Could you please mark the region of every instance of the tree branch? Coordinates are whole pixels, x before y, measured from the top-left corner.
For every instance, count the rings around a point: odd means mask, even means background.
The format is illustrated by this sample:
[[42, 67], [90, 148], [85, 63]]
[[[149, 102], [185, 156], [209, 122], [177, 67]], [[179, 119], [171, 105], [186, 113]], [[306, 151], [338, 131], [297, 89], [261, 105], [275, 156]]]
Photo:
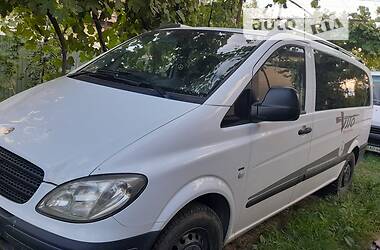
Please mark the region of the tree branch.
[[65, 39], [60, 27], [59, 26], [57, 19], [51, 14], [49, 10], [47, 11], [47, 15], [49, 19], [52, 24], [59, 41], [61, 50], [62, 62], [62, 75], [66, 74], [67, 64], [67, 49]]
[[101, 23], [98, 17], [98, 13], [94, 10], [92, 10], [92, 17], [95, 27], [97, 31], [99, 42], [101, 46], [102, 52], [106, 52], [107, 51], [107, 47], [104, 40], [102, 28]]
[[208, 27], [210, 27], [211, 23], [212, 16], [213, 12], [213, 8], [214, 4], [212, 1], [211, 4], [210, 9], [211, 7], [208, 21]]
[[237, 27], [240, 23], [242, 11], [243, 3], [244, 0], [239, 0], [238, 13], [237, 11], [236, 21], [235, 19], [236, 23], [235, 23]]

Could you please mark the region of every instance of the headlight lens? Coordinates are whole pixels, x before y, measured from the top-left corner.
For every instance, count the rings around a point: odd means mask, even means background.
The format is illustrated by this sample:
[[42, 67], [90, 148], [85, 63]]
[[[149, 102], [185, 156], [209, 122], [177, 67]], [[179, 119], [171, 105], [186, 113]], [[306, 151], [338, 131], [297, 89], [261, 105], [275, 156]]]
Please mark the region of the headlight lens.
[[147, 183], [146, 177], [142, 175], [132, 174], [118, 175], [103, 175], [86, 177], [69, 182], [59, 186], [49, 193], [41, 200], [37, 206], [37, 211], [43, 214], [60, 220], [72, 222], [90, 222], [102, 219], [111, 215], [133, 202], [143, 190]]

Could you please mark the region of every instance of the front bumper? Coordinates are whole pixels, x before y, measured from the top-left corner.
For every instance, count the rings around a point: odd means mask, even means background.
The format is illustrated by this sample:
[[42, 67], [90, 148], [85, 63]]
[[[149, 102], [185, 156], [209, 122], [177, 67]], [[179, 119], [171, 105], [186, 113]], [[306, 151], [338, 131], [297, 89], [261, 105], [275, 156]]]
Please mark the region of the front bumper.
[[129, 250], [127, 249], [140, 250], [151, 249], [152, 245], [160, 232], [151, 232], [130, 238], [116, 241], [96, 243], [88, 242], [84, 242], [68, 239], [44, 230], [32, 225], [13, 215], [1, 208], [0, 209], [0, 249], [4, 250], [29, 249], [36, 249], [40, 250], [49, 249], [104, 249], [120, 249]]

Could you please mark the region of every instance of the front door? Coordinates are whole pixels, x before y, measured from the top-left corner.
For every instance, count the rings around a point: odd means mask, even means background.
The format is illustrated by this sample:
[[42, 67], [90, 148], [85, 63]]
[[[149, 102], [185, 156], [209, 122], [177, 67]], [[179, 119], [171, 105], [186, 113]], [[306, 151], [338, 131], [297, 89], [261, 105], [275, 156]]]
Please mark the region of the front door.
[[309, 73], [306, 69], [309, 62], [310, 49], [306, 43], [300, 42], [277, 42], [261, 60], [256, 68], [252, 81], [252, 87], [255, 101], [261, 101], [270, 87], [293, 87], [298, 91], [302, 114], [297, 121], [285, 122], [260, 122], [252, 125], [252, 135], [251, 160], [247, 172], [245, 200], [239, 228], [246, 229], [275, 213], [288, 204], [295, 186], [302, 177], [302, 169], [308, 162], [312, 132], [312, 120], [308, 107], [312, 90], [308, 86]]

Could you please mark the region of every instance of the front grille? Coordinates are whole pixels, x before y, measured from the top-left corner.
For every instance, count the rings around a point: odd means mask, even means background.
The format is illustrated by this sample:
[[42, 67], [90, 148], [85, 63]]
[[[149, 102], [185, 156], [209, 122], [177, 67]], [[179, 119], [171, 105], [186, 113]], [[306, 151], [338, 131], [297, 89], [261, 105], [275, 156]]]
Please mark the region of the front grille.
[[20, 204], [27, 202], [31, 198], [38, 188], [43, 180], [44, 175], [44, 171], [40, 168], [36, 166], [28, 161], [5, 149], [0, 146], [0, 194], [6, 198]]
[[376, 127], [372, 126], [370, 132], [370, 133], [375, 134], [380, 134], [380, 127]]

